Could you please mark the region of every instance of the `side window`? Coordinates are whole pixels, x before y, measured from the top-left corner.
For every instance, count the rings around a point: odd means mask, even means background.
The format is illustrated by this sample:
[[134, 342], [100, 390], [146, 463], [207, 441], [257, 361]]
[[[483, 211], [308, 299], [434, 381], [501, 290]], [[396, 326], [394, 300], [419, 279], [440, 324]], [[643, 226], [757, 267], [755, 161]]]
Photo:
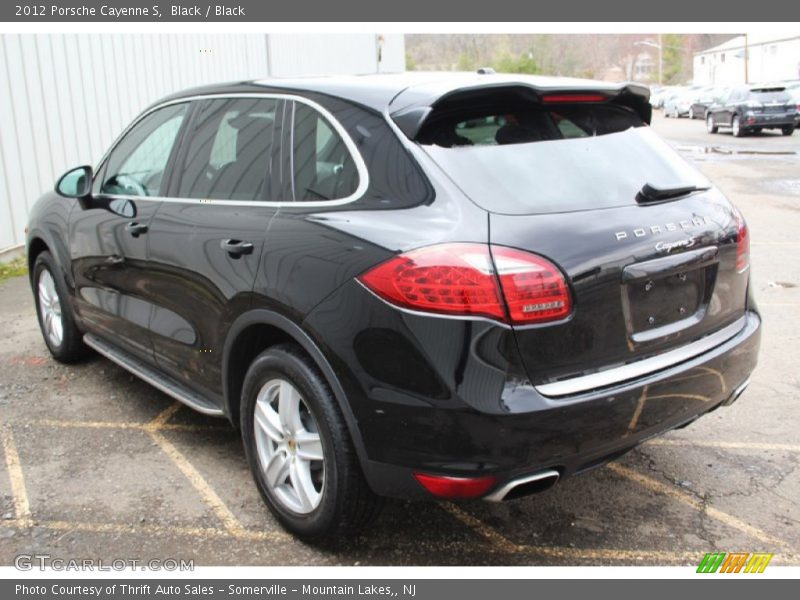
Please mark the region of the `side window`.
[[354, 159], [340, 135], [324, 116], [313, 108], [301, 102], [295, 102], [291, 142], [292, 148], [292, 182], [291, 191], [295, 201], [339, 200], [350, 196], [358, 189], [359, 177]]
[[109, 156], [102, 174], [102, 181], [99, 192], [105, 194], [132, 196], [158, 196], [166, 166], [187, 110], [187, 104], [177, 104], [154, 111], [139, 121], [114, 148]]
[[276, 116], [279, 100], [254, 98], [209, 100], [198, 114], [188, 144], [177, 195], [183, 198], [244, 200], [261, 200], [266, 198], [270, 180]]

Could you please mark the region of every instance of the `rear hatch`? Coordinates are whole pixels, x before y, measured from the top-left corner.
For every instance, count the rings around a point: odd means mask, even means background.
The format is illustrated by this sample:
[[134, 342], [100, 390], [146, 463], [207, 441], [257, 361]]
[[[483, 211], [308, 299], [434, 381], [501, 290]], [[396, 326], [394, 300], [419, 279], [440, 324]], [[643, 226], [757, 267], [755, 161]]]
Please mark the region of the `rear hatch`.
[[572, 313], [565, 319], [536, 325], [514, 326], [518, 347], [531, 381], [539, 385], [590, 374], [655, 356], [716, 332], [738, 321], [744, 315], [747, 286], [747, 230], [737, 211], [702, 174], [683, 160], [645, 124], [646, 117], [630, 103], [619, 103], [614, 94], [580, 91], [536, 93], [500, 89], [476, 98], [473, 94], [450, 96], [446, 104], [433, 107], [415, 138], [429, 155], [475, 203], [489, 211], [490, 243], [543, 255], [560, 268], [572, 292]]

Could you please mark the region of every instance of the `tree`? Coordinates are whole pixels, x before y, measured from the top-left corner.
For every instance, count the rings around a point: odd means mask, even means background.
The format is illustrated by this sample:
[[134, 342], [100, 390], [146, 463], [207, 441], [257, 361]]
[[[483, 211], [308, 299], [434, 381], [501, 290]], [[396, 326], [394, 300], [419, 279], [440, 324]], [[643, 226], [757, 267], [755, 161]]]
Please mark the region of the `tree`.
[[683, 79], [684, 67], [684, 36], [676, 34], [666, 34], [662, 36], [663, 74], [663, 80], [665, 84], [674, 84], [681, 83]]
[[497, 72], [508, 73], [533, 74], [541, 73], [542, 71], [538, 63], [533, 57], [533, 52], [528, 52], [518, 56], [514, 56], [508, 53], [502, 54], [496, 61], [496, 65], [495, 69]]

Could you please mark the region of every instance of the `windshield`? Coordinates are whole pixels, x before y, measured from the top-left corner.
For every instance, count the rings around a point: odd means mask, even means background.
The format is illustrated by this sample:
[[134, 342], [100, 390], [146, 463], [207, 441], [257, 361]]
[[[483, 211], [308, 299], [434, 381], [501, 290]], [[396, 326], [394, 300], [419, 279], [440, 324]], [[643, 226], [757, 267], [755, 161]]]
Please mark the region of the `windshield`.
[[553, 129], [547, 129], [553, 137], [540, 136], [538, 141], [530, 141], [531, 135], [515, 131], [518, 135], [506, 137], [496, 123], [478, 123], [474, 126], [452, 129], [457, 135], [449, 147], [434, 143], [422, 144], [425, 150], [474, 202], [490, 212], [512, 214], [551, 213], [594, 209], [636, 204], [636, 195], [646, 183], [660, 187], [709, 187], [708, 180], [685, 161], [648, 127], [634, 126], [604, 134], [598, 133], [610, 127], [595, 120], [597, 127], [592, 135], [571, 120], [570, 125], [558, 123], [558, 129], [564, 132], [558, 139]]

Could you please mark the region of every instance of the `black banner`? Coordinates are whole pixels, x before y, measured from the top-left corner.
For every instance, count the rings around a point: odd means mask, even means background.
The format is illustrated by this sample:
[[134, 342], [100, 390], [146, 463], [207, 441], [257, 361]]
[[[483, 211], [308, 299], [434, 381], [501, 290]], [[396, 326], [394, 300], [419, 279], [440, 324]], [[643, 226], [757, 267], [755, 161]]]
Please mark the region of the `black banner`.
[[252, 580], [113, 580], [43, 579], [20, 581], [0, 580], [0, 597], [9, 600], [149, 600], [263, 600], [273, 597], [289, 600], [316, 600], [339, 599], [378, 600], [392, 598], [399, 600], [485, 600], [489, 598], [516, 600], [541, 598], [547, 593], [559, 598], [587, 597], [591, 598], [613, 593], [625, 597], [645, 597], [649, 600], [671, 600], [698, 592], [698, 587], [709, 593], [707, 581], [714, 579], [714, 594], [729, 594], [731, 598], [751, 597], [755, 593], [776, 597], [785, 592], [787, 597], [795, 597], [790, 587], [793, 581], [737, 576], [699, 575], [694, 579], [676, 580], [529, 580], [521, 579], [491, 580], [402, 579]]
[[18, 2], [0, 4], [0, 21], [23, 22], [50, 22], [73, 21], [96, 22], [212, 22], [219, 21], [242, 22], [276, 22], [299, 21], [326, 22], [356, 22], [419, 21], [449, 23], [459, 22], [615, 22], [698, 21], [716, 23], [723, 19], [752, 22], [788, 22], [800, 20], [800, 3], [781, 0], [760, 0], [757, 10], [743, 11], [744, 7], [728, 1], [723, 9], [721, 3], [708, 0], [675, 0], [659, 3], [636, 0], [573, 0], [566, 2], [521, 2], [517, 0], [493, 0], [489, 2], [466, 0], [455, 2], [451, 0], [405, 0], [401, 2], [385, 0], [302, 0], [298, 1], [270, 0], [161, 1], [157, 0], [71, 0]]

